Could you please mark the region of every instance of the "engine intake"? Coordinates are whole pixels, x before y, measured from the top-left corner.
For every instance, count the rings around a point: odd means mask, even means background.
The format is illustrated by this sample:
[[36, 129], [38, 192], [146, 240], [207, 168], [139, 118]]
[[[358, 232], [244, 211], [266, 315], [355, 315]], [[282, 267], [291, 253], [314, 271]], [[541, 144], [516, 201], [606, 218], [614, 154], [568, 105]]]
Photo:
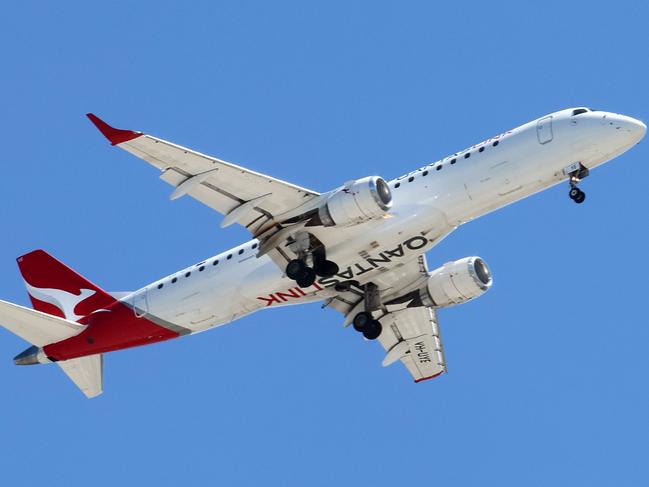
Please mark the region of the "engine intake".
[[325, 204], [318, 211], [319, 220], [325, 227], [338, 226], [350, 226], [383, 217], [392, 207], [392, 195], [388, 184], [383, 178], [376, 176], [370, 176], [357, 180], [348, 182], [341, 188], [333, 192], [327, 199]]
[[438, 308], [451, 306], [464, 303], [485, 293], [491, 286], [493, 281], [491, 273], [485, 262], [480, 257], [474, 256], [447, 263], [430, 273], [427, 285], [421, 296], [424, 303]]

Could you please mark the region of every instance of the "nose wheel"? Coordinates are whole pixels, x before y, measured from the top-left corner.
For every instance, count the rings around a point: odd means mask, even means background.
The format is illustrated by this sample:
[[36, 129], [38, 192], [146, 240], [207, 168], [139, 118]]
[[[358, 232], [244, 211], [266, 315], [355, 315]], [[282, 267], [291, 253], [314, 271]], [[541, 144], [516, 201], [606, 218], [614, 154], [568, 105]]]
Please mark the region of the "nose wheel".
[[574, 163], [564, 169], [564, 174], [568, 175], [570, 187], [569, 196], [575, 203], [580, 204], [584, 202], [586, 197], [585, 193], [577, 187], [582, 180], [589, 175], [589, 170], [580, 163]]
[[586, 194], [581, 190], [575, 186], [571, 188], [569, 192], [569, 196], [575, 203], [580, 204], [584, 202], [586, 197]]

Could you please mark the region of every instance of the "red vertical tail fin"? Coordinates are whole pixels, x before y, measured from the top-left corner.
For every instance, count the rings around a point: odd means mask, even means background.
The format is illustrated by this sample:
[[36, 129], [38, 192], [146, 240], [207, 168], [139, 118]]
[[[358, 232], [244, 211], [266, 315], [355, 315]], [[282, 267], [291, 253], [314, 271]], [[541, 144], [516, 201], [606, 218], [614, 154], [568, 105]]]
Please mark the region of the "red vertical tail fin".
[[35, 250], [18, 258], [17, 261], [33, 306], [36, 310], [77, 322], [94, 311], [107, 307], [116, 300], [112, 296], [43, 250]]

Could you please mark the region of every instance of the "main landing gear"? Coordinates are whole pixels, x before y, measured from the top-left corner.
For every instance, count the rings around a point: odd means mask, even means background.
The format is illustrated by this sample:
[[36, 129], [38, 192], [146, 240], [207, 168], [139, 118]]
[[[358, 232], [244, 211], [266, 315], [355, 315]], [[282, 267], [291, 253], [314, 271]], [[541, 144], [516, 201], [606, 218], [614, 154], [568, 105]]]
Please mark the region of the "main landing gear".
[[375, 284], [369, 283], [364, 286], [365, 290], [364, 302], [365, 311], [359, 312], [354, 318], [352, 323], [355, 330], [363, 334], [364, 337], [369, 340], [376, 340], [381, 334], [382, 330], [382, 326], [380, 322], [373, 318], [372, 311], [380, 308], [380, 296], [378, 288]]
[[569, 177], [569, 181], [570, 187], [569, 196], [575, 203], [580, 204], [584, 202], [587, 195], [580, 189], [577, 186], [583, 179], [589, 175], [589, 170], [580, 163], [576, 163], [568, 167], [573, 170], [567, 173]]
[[310, 256], [313, 263], [311, 268], [307, 263], [307, 256], [306, 254], [289, 262], [286, 268], [286, 274], [288, 278], [293, 280], [302, 288], [310, 287], [314, 284], [317, 277], [331, 277], [339, 272], [339, 266], [334, 262], [326, 259], [326, 254], [324, 248], [320, 248], [311, 252]]
[[370, 312], [365, 311], [357, 314], [353, 320], [353, 326], [355, 330], [363, 334], [364, 337], [369, 340], [374, 340], [378, 338], [382, 331], [382, 324], [377, 320], [375, 320]]

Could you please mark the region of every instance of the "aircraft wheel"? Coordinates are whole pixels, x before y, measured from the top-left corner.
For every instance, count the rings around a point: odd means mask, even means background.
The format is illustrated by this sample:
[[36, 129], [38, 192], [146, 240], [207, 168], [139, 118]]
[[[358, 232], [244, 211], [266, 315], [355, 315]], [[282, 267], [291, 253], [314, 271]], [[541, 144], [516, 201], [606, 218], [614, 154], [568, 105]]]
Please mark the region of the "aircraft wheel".
[[321, 262], [317, 262], [315, 266], [315, 271], [318, 276], [328, 278], [326, 277], [331, 277], [338, 273], [339, 269], [338, 265], [334, 261], [325, 260]]
[[371, 314], [367, 312], [360, 312], [354, 317], [353, 322], [353, 326], [355, 330], [359, 332], [363, 332], [368, 325], [373, 319]]
[[369, 340], [375, 340], [380, 336], [382, 331], [382, 327], [381, 323], [377, 320], [370, 320], [362, 332], [364, 337]]
[[296, 279], [297, 284], [302, 288], [306, 288], [311, 286], [315, 283], [316, 277], [316, 273], [313, 269], [309, 267], [305, 267], [304, 274], [300, 278]]
[[579, 204], [583, 203], [585, 201], [586, 195], [583, 191], [579, 190], [579, 194], [574, 198], [574, 201]]
[[286, 274], [289, 279], [294, 280], [298, 280], [302, 278], [306, 277], [306, 271], [308, 267], [304, 261], [300, 259], [294, 259], [289, 262], [286, 268]]
[[575, 187], [572, 187], [569, 192], [569, 196], [572, 200], [576, 200], [576, 199], [582, 192], [579, 188]]

